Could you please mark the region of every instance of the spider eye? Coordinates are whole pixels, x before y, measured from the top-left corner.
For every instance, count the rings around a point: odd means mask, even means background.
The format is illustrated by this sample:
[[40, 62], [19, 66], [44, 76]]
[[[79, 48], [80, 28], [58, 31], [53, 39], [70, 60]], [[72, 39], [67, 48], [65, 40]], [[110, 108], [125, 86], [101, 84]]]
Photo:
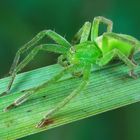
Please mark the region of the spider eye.
[[73, 55], [76, 51], [74, 47], [71, 47], [70, 50], [70, 51]]

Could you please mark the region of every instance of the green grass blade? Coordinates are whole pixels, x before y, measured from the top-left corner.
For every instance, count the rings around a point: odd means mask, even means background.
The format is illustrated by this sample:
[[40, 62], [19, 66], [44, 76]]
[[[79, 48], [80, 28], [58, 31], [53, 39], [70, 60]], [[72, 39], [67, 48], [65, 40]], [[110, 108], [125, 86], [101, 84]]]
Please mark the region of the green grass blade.
[[[101, 69], [95, 68], [91, 75], [90, 83], [86, 89], [78, 96], [74, 99], [67, 105], [58, 112], [53, 118], [54, 122], [46, 127], [41, 129], [36, 128], [35, 126], [46, 113], [50, 109], [57, 105], [57, 103], [63, 100], [72, 90], [76, 88], [81, 81], [80, 77], [79, 79], [70, 78], [70, 76], [66, 76], [65, 78], [53, 85], [45, 88], [40, 91], [30, 98], [27, 102], [23, 104], [19, 107], [5, 113], [2, 111], [5, 107], [11, 103], [18, 97], [22, 94], [20, 91], [34, 87], [44, 82], [57, 73], [62, 70], [59, 65], [54, 65], [38, 69], [24, 73], [18, 75], [12, 87], [12, 92], [13, 94], [0, 98], [0, 140], [11, 140], [19, 138], [46, 130], [62, 125], [95, 115], [104, 112], [130, 104], [140, 101], [140, 78], [135, 80], [131, 78], [127, 75], [127, 70], [128, 72], [127, 66], [121, 64], [117, 64]], [[0, 80], [0, 94], [4, 91], [8, 83], [9, 78], [5, 78]], [[140, 72], [140, 67], [138, 67], [136, 72]]]

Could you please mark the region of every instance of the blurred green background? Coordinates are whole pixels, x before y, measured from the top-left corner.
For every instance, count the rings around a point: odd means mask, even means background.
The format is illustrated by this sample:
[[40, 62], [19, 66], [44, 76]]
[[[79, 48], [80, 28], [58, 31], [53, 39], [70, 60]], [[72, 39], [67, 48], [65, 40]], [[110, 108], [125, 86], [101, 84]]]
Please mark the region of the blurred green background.
[[[5, 74], [7, 74], [12, 62], [16, 52], [23, 44], [27, 42], [31, 39], [40, 31], [46, 29], [55, 29], [56, 32], [67, 38], [67, 40], [71, 40], [72, 37], [85, 21], [92, 21], [94, 17], [99, 15], [104, 16], [113, 20], [114, 24], [114, 32], [123, 33], [129, 34], [135, 37], [140, 39], [140, 0], [74, 0], [6, 0], [0, 2], [0, 77], [4, 77]], [[140, 102], [132, 105], [104, 113], [87, 119], [63, 126], [47, 131], [37, 134], [32, 135], [19, 140], [140, 140], [140, 108]], [[37, 68], [56, 63], [57, 55], [42, 52], [37, 56], [35, 60], [28, 65], [23, 71], [25, 71]]]

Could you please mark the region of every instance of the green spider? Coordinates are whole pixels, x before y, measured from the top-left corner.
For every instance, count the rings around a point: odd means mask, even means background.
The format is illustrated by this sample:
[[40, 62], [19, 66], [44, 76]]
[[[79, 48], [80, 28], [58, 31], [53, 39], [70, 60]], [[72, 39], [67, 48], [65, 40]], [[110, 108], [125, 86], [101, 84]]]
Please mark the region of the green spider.
[[[109, 63], [112, 59], [117, 58], [121, 59], [125, 64], [129, 67], [130, 71], [129, 75], [135, 78], [134, 70], [137, 65], [136, 64], [133, 59], [134, 54], [140, 51], [140, 42], [133, 37], [128, 35], [122, 34], [113, 33], [112, 30], [113, 24], [110, 20], [103, 17], [95, 17], [92, 24], [90, 22], [86, 22], [82, 27], [76, 34], [74, 37], [72, 45], [64, 38], [55, 32], [51, 30], [45, 30], [39, 33], [29, 42], [19, 49], [16, 55], [12, 66], [10, 70], [11, 79], [7, 88], [6, 92], [2, 93], [1, 96], [8, 94], [10, 90], [17, 73], [23, 69], [35, 56], [40, 50], [53, 52], [61, 54], [57, 62], [65, 68], [62, 71], [52, 78], [41, 85], [28, 90], [22, 91], [26, 93], [20, 97], [7, 107], [6, 106], [5, 111], [7, 111], [15, 107], [20, 105], [24, 102], [33, 94], [39, 90], [54, 83], [62, 78], [65, 74], [70, 73], [77, 76], [82, 76], [82, 81], [79, 86], [75, 89], [63, 100], [53, 108], [49, 111], [47, 113], [43, 119], [38, 123], [37, 127], [44, 127], [46, 124], [56, 112], [62, 108], [68, 103], [86, 87], [89, 82], [90, 72], [91, 74], [91, 68], [96, 64], [100, 66], [103, 66]], [[54, 44], [42, 44], [38, 46], [36, 44], [45, 36], [49, 37], [57, 43]], [[98, 36], [99, 24], [103, 23], [107, 25], [107, 31], [100, 36]], [[33, 46], [35, 46], [33, 49], [23, 61], [18, 64], [21, 55]], [[90, 40], [89, 38], [90, 35]]]

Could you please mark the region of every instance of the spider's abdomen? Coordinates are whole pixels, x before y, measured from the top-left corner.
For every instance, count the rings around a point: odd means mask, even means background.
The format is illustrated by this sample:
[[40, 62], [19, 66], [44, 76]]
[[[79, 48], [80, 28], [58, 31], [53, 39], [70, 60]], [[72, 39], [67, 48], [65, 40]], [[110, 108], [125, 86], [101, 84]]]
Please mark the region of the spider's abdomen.
[[72, 47], [68, 53], [68, 59], [71, 64], [83, 64], [92, 63], [96, 63], [97, 59], [98, 58], [102, 56], [102, 54], [100, 50], [97, 45], [93, 42], [88, 41], [88, 42], [81, 43]]
[[[114, 38], [110, 37], [106, 37], [106, 34], [103, 35], [105, 36], [102, 36], [98, 37], [96, 41], [99, 47], [103, 54], [104, 55], [111, 51], [111, 50], [116, 49], [117, 49], [122, 52], [125, 56], [129, 57], [131, 54], [131, 52], [134, 46], [133, 45], [129, 43], [124, 41], [125, 40], [121, 40]], [[116, 34], [119, 35], [121, 37], [131, 40], [136, 41], [134, 42], [139, 43], [139, 41], [132, 37], [124, 34]], [[103, 42], [104, 40], [104, 44]]]

